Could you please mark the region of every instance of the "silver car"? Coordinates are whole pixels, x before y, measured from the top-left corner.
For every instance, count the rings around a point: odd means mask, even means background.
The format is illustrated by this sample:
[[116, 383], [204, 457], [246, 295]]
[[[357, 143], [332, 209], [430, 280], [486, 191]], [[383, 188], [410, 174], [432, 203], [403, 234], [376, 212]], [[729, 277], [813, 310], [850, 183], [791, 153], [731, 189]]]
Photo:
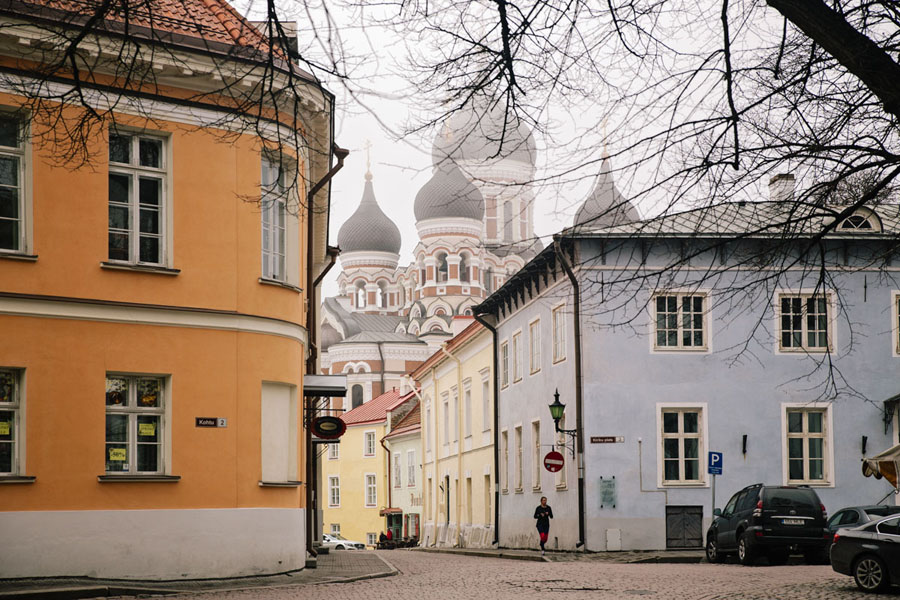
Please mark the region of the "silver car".
[[347, 540], [339, 534], [323, 534], [322, 539], [322, 547], [323, 547], [335, 550], [354, 549], [362, 550], [365, 549], [365, 544], [359, 542]]

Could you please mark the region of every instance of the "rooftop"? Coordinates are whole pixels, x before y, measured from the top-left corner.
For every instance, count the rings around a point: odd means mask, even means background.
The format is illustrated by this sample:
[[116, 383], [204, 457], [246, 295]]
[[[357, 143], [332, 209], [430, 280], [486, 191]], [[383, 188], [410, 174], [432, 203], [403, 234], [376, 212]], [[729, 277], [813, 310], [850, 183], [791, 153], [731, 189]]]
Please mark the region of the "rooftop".
[[385, 421], [387, 411], [391, 410], [405, 401], [412, 395], [412, 391], [402, 395], [398, 389], [393, 389], [355, 408], [344, 414], [341, 418], [347, 426]]

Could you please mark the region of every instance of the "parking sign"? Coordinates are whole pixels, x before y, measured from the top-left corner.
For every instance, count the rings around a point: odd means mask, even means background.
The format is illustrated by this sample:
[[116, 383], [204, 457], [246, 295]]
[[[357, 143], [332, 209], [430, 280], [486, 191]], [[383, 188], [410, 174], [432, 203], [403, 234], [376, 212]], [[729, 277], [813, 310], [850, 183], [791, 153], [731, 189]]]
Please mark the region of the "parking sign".
[[720, 452], [708, 452], [708, 474], [721, 475], [723, 470], [723, 454]]

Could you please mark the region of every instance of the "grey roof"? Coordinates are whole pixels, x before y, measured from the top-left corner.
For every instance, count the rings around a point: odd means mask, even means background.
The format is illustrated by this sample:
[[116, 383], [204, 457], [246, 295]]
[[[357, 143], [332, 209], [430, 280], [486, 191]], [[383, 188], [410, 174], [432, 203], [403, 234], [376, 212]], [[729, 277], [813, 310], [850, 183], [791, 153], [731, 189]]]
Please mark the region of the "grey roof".
[[527, 262], [536, 256], [544, 247], [543, 243], [538, 237], [530, 240], [524, 240], [510, 244], [486, 244], [485, 247], [488, 251], [498, 257], [503, 258], [512, 255], [516, 255], [520, 256]]
[[[787, 201], [765, 201], [761, 202], [728, 202], [661, 216], [643, 221], [604, 227], [581, 227], [570, 229], [580, 235], [610, 237], [634, 236], [649, 237], [665, 236], [682, 237], [710, 236], [715, 237], [743, 236], [762, 237], [800, 236], [817, 234], [846, 207], [831, 205], [818, 205]], [[875, 212], [881, 223], [882, 233], [842, 229], [828, 235], [843, 238], [853, 237], [868, 238], [883, 236], [895, 236], [900, 230], [900, 204], [882, 204], [869, 208]]]
[[351, 315], [356, 321], [362, 330], [388, 332], [394, 331], [399, 323], [407, 321], [404, 317], [393, 315], [379, 315], [355, 313]]
[[364, 331], [339, 342], [343, 344], [352, 343], [392, 342], [395, 343], [416, 343], [425, 344], [419, 340], [417, 336], [405, 333], [392, 332], [368, 331]]
[[399, 254], [401, 243], [400, 231], [392, 220], [386, 216], [377, 203], [374, 193], [371, 173], [367, 173], [362, 199], [358, 208], [341, 227], [338, 234], [338, 244], [342, 251], [346, 252], [361, 251], [379, 251]]
[[341, 341], [340, 333], [327, 322], [321, 325], [319, 343], [319, 347], [324, 350], [332, 345]]
[[480, 192], [454, 164], [444, 163], [433, 175], [429, 181], [425, 183], [416, 196], [414, 206], [414, 212], [417, 222], [427, 219], [448, 217], [455, 218], [462, 217], [481, 221], [484, 215], [484, 200]]
[[453, 113], [445, 122], [434, 139], [432, 151], [433, 165], [437, 167], [447, 160], [451, 162], [468, 161], [486, 162], [504, 160], [512, 160], [534, 167], [537, 155], [534, 137], [530, 128], [514, 114], [508, 114], [503, 104], [495, 104], [488, 109], [488, 101], [481, 99], [474, 99], [465, 107]]
[[330, 347], [329, 346], [352, 341], [361, 342], [385, 341], [402, 342], [417, 341], [417, 337], [395, 331], [398, 325], [409, 321], [404, 317], [393, 315], [379, 315], [348, 312], [334, 297], [323, 300], [323, 308], [339, 322], [344, 332], [344, 338], [340, 340], [340, 334], [335, 330], [337, 341], [331, 337], [328, 338], [329, 345], [325, 347], [326, 327], [322, 327], [322, 348]]
[[575, 217], [574, 225], [588, 228], [613, 226], [640, 220], [640, 216], [632, 203], [625, 198], [616, 187], [611, 171], [609, 157], [605, 156], [603, 160], [593, 189], [579, 209]]

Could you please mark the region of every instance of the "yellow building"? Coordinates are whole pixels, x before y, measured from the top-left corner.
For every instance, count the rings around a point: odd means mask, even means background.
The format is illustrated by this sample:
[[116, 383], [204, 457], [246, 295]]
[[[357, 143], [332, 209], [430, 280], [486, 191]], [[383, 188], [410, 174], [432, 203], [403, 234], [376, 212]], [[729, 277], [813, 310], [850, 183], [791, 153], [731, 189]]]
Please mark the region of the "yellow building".
[[422, 434], [424, 490], [424, 525], [422, 529], [422, 544], [426, 546], [489, 547], [494, 543], [494, 460], [492, 378], [492, 339], [489, 331], [476, 321], [446, 344], [411, 374], [420, 388], [422, 408]]
[[380, 533], [387, 531], [388, 521], [394, 514], [390, 511], [392, 491], [388, 484], [389, 454], [383, 443], [385, 436], [390, 433], [391, 422], [398, 423], [415, 405], [415, 396], [410, 393], [402, 393], [394, 389], [371, 400], [346, 413], [341, 418], [348, 427], [338, 443], [330, 444], [321, 462], [323, 521], [324, 533], [337, 533], [348, 539], [374, 547]]
[[[54, 59], [62, 33], [67, 41], [102, 5], [24, 0], [16, 16], [4, 12], [0, 56], [7, 74], [0, 91], [0, 326], [0, 578], [58, 576], [148, 579], [224, 577], [279, 572], [305, 567], [306, 547], [302, 402], [303, 366], [310, 346], [305, 303], [310, 263], [325, 261], [328, 187], [314, 201], [322, 209], [312, 225], [302, 218], [310, 189], [328, 178], [332, 96], [294, 66], [223, 0], [155, 0], [134, 10], [131, 33], [143, 43], [122, 46], [123, 12], [100, 15], [101, 28], [87, 34], [72, 60], [90, 70], [80, 73], [84, 95], [65, 95], [68, 65], [39, 86], [14, 86], [12, 73], [37, 73], [36, 61]], [[240, 107], [214, 90], [253, 90], [234, 78], [242, 73], [258, 83], [265, 76], [280, 89], [290, 84], [304, 100], [301, 112], [272, 113], [273, 106], [262, 103], [263, 123], [252, 102]], [[65, 142], [78, 132], [88, 165], [62, 163]], [[121, 62], [131, 57], [144, 81], [128, 81]], [[281, 133], [282, 145], [269, 136]]]

